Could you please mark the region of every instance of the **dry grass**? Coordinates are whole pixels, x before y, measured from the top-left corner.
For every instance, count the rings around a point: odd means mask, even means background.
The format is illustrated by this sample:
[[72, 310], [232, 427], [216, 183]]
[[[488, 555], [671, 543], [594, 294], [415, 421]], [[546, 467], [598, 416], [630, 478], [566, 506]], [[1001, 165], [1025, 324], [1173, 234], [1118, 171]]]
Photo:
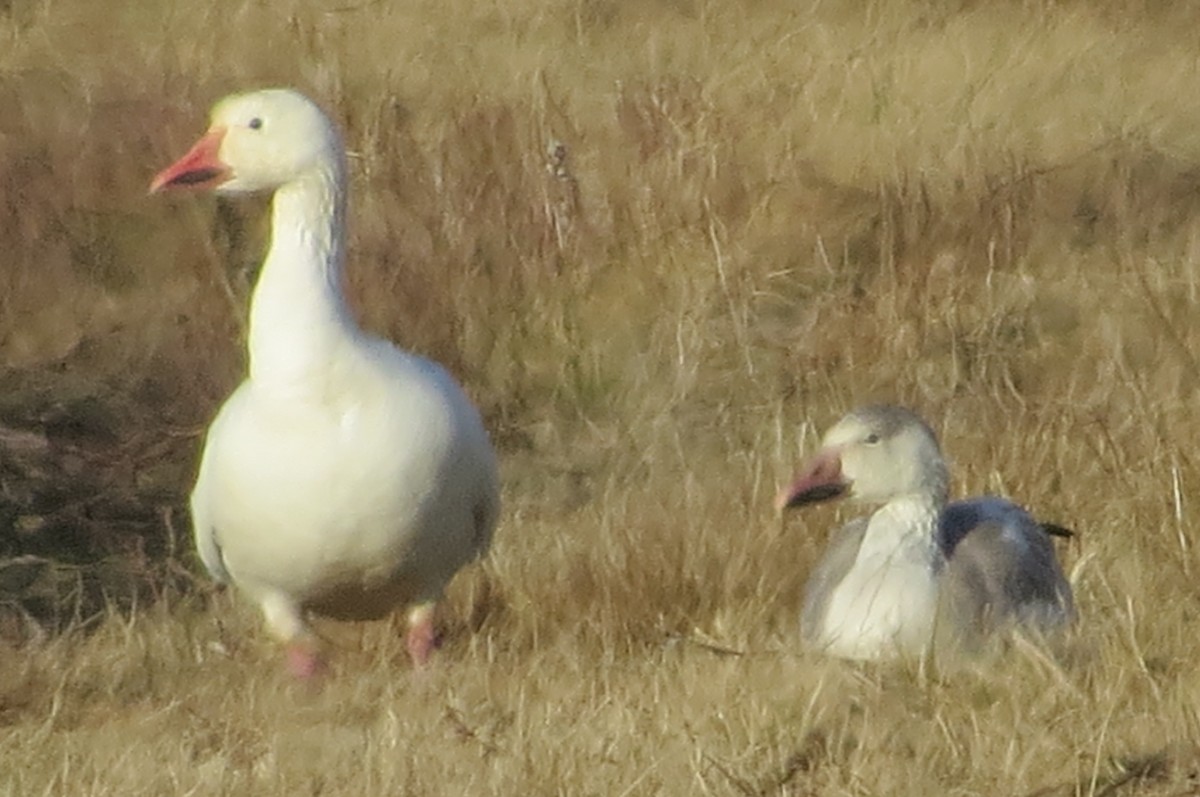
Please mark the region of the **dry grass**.
[[[1192, 323], [1200, 252], [1200, 68], [1192, 3], [1042, 2], [579, 0], [209, 3], [0, 2], [0, 794], [299, 794], [1180, 795], [1200, 792], [1200, 595], [1196, 579], [1200, 327]], [[251, 610], [193, 577], [183, 505], [204, 424], [241, 372], [240, 326], [263, 239], [263, 204], [144, 197], [147, 179], [201, 131], [207, 106], [226, 91], [267, 84], [298, 85], [342, 119], [353, 155], [351, 292], [366, 325], [450, 365], [481, 404], [504, 458], [506, 510], [493, 557], [456, 580], [444, 618], [449, 641], [430, 673], [409, 672], [394, 627], [323, 626], [338, 651], [335, 675], [320, 693], [288, 683]], [[822, 509], [780, 525], [768, 509], [775, 485], [846, 407], [878, 398], [908, 402], [934, 421], [954, 462], [958, 492], [1006, 492], [1080, 532], [1064, 553], [1083, 618], [1076, 636], [1051, 655], [1021, 645], [987, 661], [858, 668], [800, 652], [794, 630], [803, 580], [836, 513]]]

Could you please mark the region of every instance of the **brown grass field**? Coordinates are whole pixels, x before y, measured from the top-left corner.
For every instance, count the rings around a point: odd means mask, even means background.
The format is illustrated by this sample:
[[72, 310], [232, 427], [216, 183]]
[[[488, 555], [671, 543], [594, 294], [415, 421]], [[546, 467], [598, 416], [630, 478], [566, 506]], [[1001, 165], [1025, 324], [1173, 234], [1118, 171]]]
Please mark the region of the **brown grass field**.
[[[510, 0], [212, 0], [9, 0], [0, 3], [0, 795], [1023, 795], [1200, 795], [1200, 456], [1200, 323], [1200, 10], [1189, 0], [866, 0]], [[352, 155], [350, 292], [365, 326], [447, 364], [481, 406], [502, 458], [505, 509], [491, 557], [457, 577], [442, 616], [446, 642], [428, 672], [411, 671], [396, 624], [320, 625], [333, 650], [333, 673], [318, 690], [291, 683], [253, 608], [209, 585], [192, 553], [185, 504], [205, 425], [245, 368], [241, 338], [249, 288], [264, 247], [266, 201], [146, 196], [147, 181], [204, 130], [209, 105], [227, 92], [269, 85], [298, 86], [339, 119]], [[775, 518], [773, 491], [844, 409], [876, 399], [907, 403], [931, 419], [953, 463], [955, 493], [1003, 492], [1078, 532], [1061, 550], [1082, 615], [1072, 636], [1049, 649], [1016, 640], [984, 659], [866, 666], [828, 660], [799, 647], [797, 621], [804, 578], [846, 506]]]

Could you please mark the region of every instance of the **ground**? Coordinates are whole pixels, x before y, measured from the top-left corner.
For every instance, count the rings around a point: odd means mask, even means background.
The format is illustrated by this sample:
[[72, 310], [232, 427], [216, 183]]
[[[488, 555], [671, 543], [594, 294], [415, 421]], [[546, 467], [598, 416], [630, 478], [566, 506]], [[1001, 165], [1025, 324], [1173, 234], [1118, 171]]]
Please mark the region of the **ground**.
[[[0, 794], [295, 794], [1176, 795], [1200, 793], [1200, 590], [1195, 577], [1199, 330], [1193, 323], [1200, 249], [1200, 15], [1190, 3], [697, 0], [319, 2], [0, 2]], [[243, 373], [247, 295], [265, 244], [265, 201], [145, 195], [150, 178], [204, 131], [208, 106], [230, 91], [292, 85], [317, 99], [341, 125], [351, 157], [349, 296], [365, 327], [447, 364], [481, 408], [502, 460], [504, 511], [491, 556], [459, 574], [441, 614], [444, 643], [426, 672], [409, 668], [398, 623], [322, 624], [333, 668], [319, 687], [291, 682], [252, 608], [208, 583], [191, 549], [186, 500], [206, 422]], [[1077, 593], [1078, 628], [1048, 645], [1017, 639], [982, 657], [860, 666], [826, 659], [798, 644], [801, 589], [830, 529], [855, 507], [824, 507], [778, 519], [773, 493], [845, 409], [873, 400], [906, 403], [930, 420], [951, 459], [954, 494], [1004, 493], [1077, 533], [1058, 550]]]

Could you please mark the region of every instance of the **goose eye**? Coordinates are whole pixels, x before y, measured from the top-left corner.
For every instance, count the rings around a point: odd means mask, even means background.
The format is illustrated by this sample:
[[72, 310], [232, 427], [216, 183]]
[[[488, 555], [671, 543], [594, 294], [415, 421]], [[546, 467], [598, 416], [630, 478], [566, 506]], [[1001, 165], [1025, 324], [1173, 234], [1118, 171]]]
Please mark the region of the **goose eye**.
[[249, 121], [248, 126], [251, 130], [258, 130], [262, 128], [263, 124], [262, 119], [258, 117], [254, 117]]
[[880, 440], [880, 436], [876, 433], [871, 433], [864, 440], [865, 444], [869, 445], [873, 445], [877, 444]]

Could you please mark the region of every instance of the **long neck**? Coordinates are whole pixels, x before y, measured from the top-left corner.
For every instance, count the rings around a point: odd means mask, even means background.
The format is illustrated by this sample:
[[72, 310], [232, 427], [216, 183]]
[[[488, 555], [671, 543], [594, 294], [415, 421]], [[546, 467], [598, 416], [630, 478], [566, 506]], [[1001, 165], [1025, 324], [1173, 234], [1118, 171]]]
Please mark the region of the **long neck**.
[[258, 383], [286, 390], [300, 390], [319, 382], [340, 349], [357, 331], [340, 288], [343, 241], [344, 194], [341, 164], [331, 163], [327, 168], [315, 170], [279, 188], [273, 199], [271, 244], [254, 291], [251, 305], [248, 341], [250, 378]]

